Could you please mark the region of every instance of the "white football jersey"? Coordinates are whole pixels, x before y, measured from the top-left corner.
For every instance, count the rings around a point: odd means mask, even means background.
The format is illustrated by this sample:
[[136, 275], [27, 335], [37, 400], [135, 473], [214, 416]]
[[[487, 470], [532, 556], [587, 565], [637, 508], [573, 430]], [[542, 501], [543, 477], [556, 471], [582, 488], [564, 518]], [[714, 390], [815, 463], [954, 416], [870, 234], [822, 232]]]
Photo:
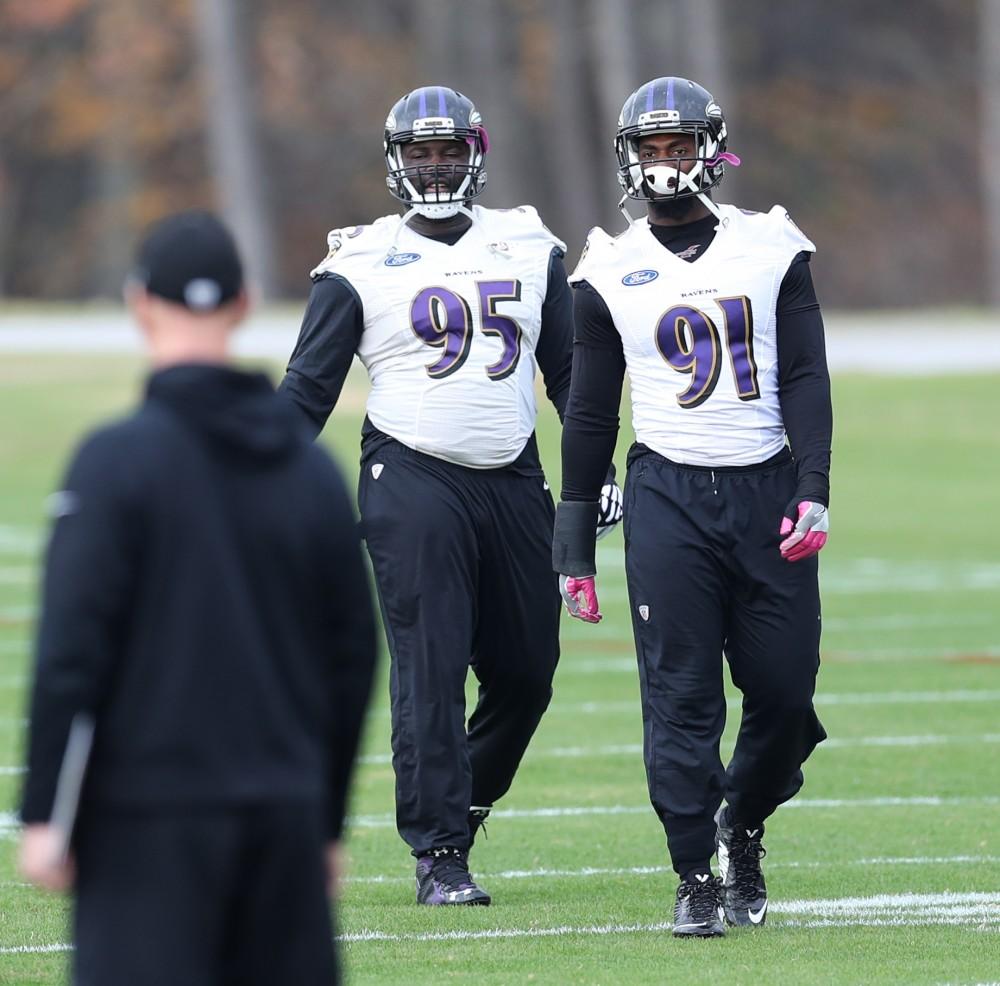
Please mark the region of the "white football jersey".
[[587, 280], [605, 300], [623, 344], [633, 407], [633, 424], [637, 440], [673, 461], [706, 466], [737, 466], [759, 463], [779, 452], [786, 442], [779, 400], [776, 334], [776, 304], [781, 282], [796, 254], [816, 249], [777, 204], [769, 213], [746, 212], [730, 205], [719, 205], [722, 218], [715, 238], [695, 262], [678, 259], [656, 239], [644, 218], [616, 238], [599, 228], [593, 229], [570, 283]]
[[372, 381], [366, 411], [374, 426], [411, 448], [471, 468], [497, 468], [516, 460], [534, 429], [536, 414], [534, 391], [535, 351], [546, 293], [551, 250], [566, 247], [544, 226], [533, 206], [499, 211], [473, 206], [474, 224], [452, 247], [399, 226], [399, 215], [382, 217], [370, 225], [332, 231], [328, 238], [330, 252], [312, 276], [327, 272], [346, 278], [361, 300], [365, 324], [358, 351]]

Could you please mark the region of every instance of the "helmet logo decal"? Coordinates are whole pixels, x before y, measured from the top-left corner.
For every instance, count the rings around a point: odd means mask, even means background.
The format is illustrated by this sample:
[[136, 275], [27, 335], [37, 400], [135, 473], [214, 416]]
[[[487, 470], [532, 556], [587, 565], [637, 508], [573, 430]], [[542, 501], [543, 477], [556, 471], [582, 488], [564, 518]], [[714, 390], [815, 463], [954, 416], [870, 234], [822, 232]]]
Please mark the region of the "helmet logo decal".
[[400, 267], [414, 262], [420, 259], [421, 255], [417, 253], [405, 252], [407, 253], [397, 253], [387, 257], [383, 264], [388, 267]]
[[622, 284], [625, 286], [636, 286], [645, 284], [654, 280], [659, 276], [658, 271], [650, 269], [640, 269], [629, 274], [622, 278]]
[[713, 101], [708, 103], [705, 110], [706, 116], [712, 118], [721, 119], [723, 114], [720, 106]]

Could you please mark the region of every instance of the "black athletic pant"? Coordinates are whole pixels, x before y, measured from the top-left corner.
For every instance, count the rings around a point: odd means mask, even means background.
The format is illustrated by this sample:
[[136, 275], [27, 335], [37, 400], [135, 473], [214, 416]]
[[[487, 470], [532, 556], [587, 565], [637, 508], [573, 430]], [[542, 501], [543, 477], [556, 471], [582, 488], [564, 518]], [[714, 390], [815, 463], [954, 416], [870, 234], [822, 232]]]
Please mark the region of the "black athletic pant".
[[292, 803], [243, 807], [177, 807], [142, 810], [94, 810], [82, 818], [76, 848], [78, 867], [75, 916], [74, 986], [232, 986], [330, 986], [338, 981], [329, 906], [325, 891], [323, 812], [317, 807]]
[[[813, 707], [821, 628], [817, 557], [794, 563], [783, 561], [778, 550], [781, 515], [796, 489], [795, 467], [787, 451], [757, 466], [713, 470], [679, 465], [637, 444], [629, 455], [624, 518], [627, 577], [639, 668], [644, 727], [644, 756], [651, 802], [663, 823], [674, 868], [682, 874], [695, 865], [705, 865], [714, 853], [714, 814], [725, 797], [733, 819], [760, 823], [800, 789], [803, 779], [800, 767], [825, 734]], [[724, 770], [718, 750], [726, 716], [722, 662], [724, 652], [735, 684], [743, 692], [743, 715], [732, 760]]]
[[[438, 846], [469, 847], [469, 806], [491, 807], [507, 790], [551, 696], [551, 684], [558, 658], [559, 594], [550, 559], [555, 506], [542, 477], [505, 470], [476, 470], [450, 464], [392, 441], [384, 444], [363, 463], [359, 486], [361, 518], [380, 596], [391, 658], [392, 741], [398, 831], [416, 856]], [[465, 684], [470, 664], [479, 682], [478, 702], [466, 725]]]

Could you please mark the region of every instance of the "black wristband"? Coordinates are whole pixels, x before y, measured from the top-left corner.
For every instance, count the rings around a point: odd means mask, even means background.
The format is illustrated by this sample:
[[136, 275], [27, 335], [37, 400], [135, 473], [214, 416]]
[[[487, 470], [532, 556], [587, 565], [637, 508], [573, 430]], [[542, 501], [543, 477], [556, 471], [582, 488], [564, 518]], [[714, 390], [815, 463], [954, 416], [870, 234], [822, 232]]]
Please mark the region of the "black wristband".
[[553, 537], [552, 557], [554, 570], [561, 574], [580, 578], [596, 575], [595, 547], [599, 504], [595, 502], [581, 501], [562, 501], [557, 505]]

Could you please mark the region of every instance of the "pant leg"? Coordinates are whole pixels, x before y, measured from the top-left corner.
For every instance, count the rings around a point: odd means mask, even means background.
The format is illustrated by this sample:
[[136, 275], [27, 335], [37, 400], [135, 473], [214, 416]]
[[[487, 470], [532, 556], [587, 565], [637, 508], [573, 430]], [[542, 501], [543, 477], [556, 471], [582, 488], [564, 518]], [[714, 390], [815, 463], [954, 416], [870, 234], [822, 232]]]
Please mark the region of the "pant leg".
[[[396, 776], [397, 830], [416, 854], [441, 845], [464, 847], [468, 844], [468, 816], [472, 784], [465, 721], [465, 683], [472, 652], [477, 600], [478, 545], [460, 469], [390, 442], [363, 466], [359, 486], [359, 502], [364, 534], [377, 583], [390, 652], [393, 766]], [[376, 478], [372, 465], [382, 465]]]
[[218, 986], [223, 976], [222, 960], [230, 889], [238, 867], [241, 828], [232, 813], [215, 811], [116, 811], [91, 809], [83, 815], [77, 839], [78, 870], [74, 917], [76, 950], [73, 959], [74, 986]]
[[239, 871], [236, 877], [226, 944], [227, 966], [226, 986], [272, 986], [286, 983], [298, 986], [335, 986], [339, 980], [335, 963], [333, 929], [325, 886], [324, 821], [321, 807], [305, 803], [257, 805], [243, 810], [246, 819]]
[[542, 478], [506, 473], [480, 477], [479, 521], [481, 550], [478, 619], [473, 667], [479, 681], [478, 702], [468, 722], [469, 745], [472, 768], [472, 805], [490, 806], [508, 791], [522, 757], [552, 696], [552, 681], [559, 655], [558, 635], [560, 607], [557, 577], [551, 566], [551, 543], [555, 508]]
[[722, 673], [722, 653], [726, 627], [725, 576], [714, 538], [721, 520], [708, 473], [684, 470], [650, 453], [630, 463], [625, 490], [626, 571], [638, 662], [644, 727], [644, 757], [651, 802], [664, 826], [673, 867], [681, 874], [695, 864], [706, 863], [714, 852], [714, 814], [722, 800], [724, 771], [718, 750], [726, 715]]
[[821, 624], [817, 557], [790, 564], [780, 557], [778, 531], [784, 506], [795, 493], [794, 465], [789, 463], [761, 473], [746, 473], [722, 477], [720, 491], [731, 505], [739, 504], [742, 515], [734, 549], [730, 585], [730, 633], [726, 649], [734, 682], [743, 694], [743, 714], [734, 753], [726, 773], [725, 796], [733, 819], [761, 823], [778, 805], [791, 798], [803, 784], [801, 766], [825, 734], [814, 709], [813, 698], [818, 667]]

